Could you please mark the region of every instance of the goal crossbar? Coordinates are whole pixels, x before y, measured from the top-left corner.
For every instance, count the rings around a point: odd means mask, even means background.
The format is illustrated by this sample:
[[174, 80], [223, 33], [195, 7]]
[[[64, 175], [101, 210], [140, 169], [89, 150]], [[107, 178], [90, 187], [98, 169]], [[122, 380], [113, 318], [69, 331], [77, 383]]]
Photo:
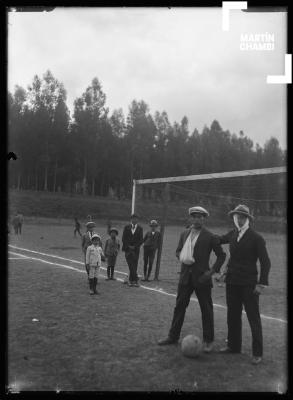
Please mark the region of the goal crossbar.
[[274, 168], [253, 169], [249, 170], [233, 171], [217, 173], [202, 174], [182, 176], [170, 177], [159, 178], [147, 179], [140, 179], [132, 181], [135, 184], [145, 184], [164, 183], [188, 181], [202, 180], [218, 178], [226, 178], [239, 177], [253, 175], [261, 175], [268, 174], [283, 173], [287, 172], [286, 167], [272, 167]]

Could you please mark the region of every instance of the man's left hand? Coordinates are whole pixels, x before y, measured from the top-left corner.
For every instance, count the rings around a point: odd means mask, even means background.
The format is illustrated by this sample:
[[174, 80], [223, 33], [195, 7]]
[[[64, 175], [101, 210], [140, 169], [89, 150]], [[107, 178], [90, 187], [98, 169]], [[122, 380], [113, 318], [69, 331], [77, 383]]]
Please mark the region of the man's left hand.
[[255, 286], [254, 293], [259, 295], [263, 293], [265, 286], [260, 284], [258, 284]]

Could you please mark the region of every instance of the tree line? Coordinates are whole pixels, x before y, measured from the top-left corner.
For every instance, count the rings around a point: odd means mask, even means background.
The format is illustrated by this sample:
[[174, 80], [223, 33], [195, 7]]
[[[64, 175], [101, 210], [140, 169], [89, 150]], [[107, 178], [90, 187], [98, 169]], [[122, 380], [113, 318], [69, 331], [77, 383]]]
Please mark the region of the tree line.
[[237, 134], [222, 129], [218, 121], [214, 120], [209, 127], [205, 126], [201, 133], [196, 129], [190, 131], [187, 117], [183, 116], [181, 122], [170, 122], [166, 111], [157, 111], [152, 115], [145, 101], [132, 100], [126, 118], [121, 108], [110, 113], [106, 103], [106, 95], [98, 78], [94, 78], [82, 94], [75, 99], [73, 112], [71, 117], [67, 104], [67, 94], [63, 83], [56, 79], [49, 70], [41, 77], [35, 75], [30, 85], [26, 88], [16, 85], [13, 93], [8, 92], [8, 129], [9, 151], [16, 153], [17, 159], [9, 161], [9, 187], [21, 190], [28, 190], [76, 193], [104, 196], [110, 195], [121, 199], [130, 197], [133, 179], [151, 178], [272, 167], [285, 165], [286, 151], [280, 148], [278, 140], [273, 136], [262, 147], [254, 142], [241, 131]]

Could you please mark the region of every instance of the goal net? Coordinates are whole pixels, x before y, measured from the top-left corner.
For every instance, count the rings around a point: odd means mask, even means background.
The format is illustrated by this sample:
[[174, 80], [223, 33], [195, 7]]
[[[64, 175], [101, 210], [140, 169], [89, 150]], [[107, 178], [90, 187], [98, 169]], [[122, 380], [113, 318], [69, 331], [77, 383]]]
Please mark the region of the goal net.
[[[206, 174], [187, 176], [136, 180], [133, 182], [132, 211], [139, 215], [142, 222], [147, 223], [152, 219], [158, 220], [163, 237], [162, 246], [166, 249], [169, 234], [164, 231], [167, 226], [178, 232], [177, 237], [179, 237], [179, 232], [187, 226], [189, 221], [188, 208], [197, 205], [204, 207], [209, 211], [210, 215], [207, 221], [207, 226], [216, 230], [228, 228], [232, 222], [227, 213], [241, 203], [248, 206], [254, 218], [254, 228], [262, 232], [281, 233], [286, 232], [287, 212], [287, 180], [286, 167], [276, 167], [263, 169]], [[161, 249], [158, 253], [158, 270], [160, 266]]]

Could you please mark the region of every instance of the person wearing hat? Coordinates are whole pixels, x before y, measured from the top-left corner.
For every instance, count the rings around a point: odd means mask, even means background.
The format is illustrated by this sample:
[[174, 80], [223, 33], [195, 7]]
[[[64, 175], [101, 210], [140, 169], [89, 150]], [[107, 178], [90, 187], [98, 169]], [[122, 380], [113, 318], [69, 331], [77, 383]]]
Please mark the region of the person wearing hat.
[[115, 280], [114, 275], [114, 270], [118, 253], [120, 249], [120, 243], [118, 237], [117, 239], [118, 234], [118, 230], [113, 227], [109, 229], [109, 233], [110, 237], [106, 241], [104, 251], [105, 257], [107, 260], [107, 276], [106, 280]]
[[[161, 236], [160, 232], [157, 231], [158, 223], [156, 220], [151, 220], [149, 225], [151, 229], [151, 230], [146, 233], [143, 240], [144, 246], [143, 245], [144, 257], [144, 277], [143, 281], [149, 281], [155, 256], [156, 250], [158, 249], [160, 242]], [[148, 265], [148, 269], [147, 271], [147, 267]]]
[[101, 239], [98, 234], [93, 234], [91, 238], [92, 243], [87, 247], [86, 254], [86, 265], [89, 272], [89, 279], [90, 293], [91, 295], [95, 294], [99, 294], [96, 289], [98, 279], [98, 275], [101, 265], [102, 257], [104, 257], [103, 251], [100, 245]]
[[[235, 228], [219, 238], [222, 244], [229, 243], [230, 257], [227, 266], [227, 271], [225, 279], [226, 285], [227, 318], [228, 330], [228, 339], [227, 346], [219, 351], [223, 353], [240, 353], [242, 342], [242, 308], [244, 306], [250, 326], [252, 335], [252, 364], [258, 364], [262, 361], [263, 351], [263, 344], [262, 327], [259, 309], [259, 296], [268, 284], [268, 277], [271, 265], [267, 251], [265, 241], [261, 235], [251, 228], [251, 223], [253, 218], [248, 207], [244, 205], [239, 205], [228, 214], [233, 218]], [[258, 260], [260, 263], [260, 273], [258, 277], [257, 264]]]
[[[189, 209], [189, 213], [191, 222], [190, 227], [181, 234], [176, 252], [176, 256], [181, 262], [181, 269], [177, 293], [176, 303], [170, 330], [167, 338], [159, 341], [158, 345], [166, 345], [175, 344], [178, 342], [185, 315], [186, 310], [193, 292], [196, 294], [201, 311], [202, 320], [204, 351], [208, 353], [212, 351], [214, 339], [214, 327], [213, 304], [211, 294], [213, 285], [211, 276], [219, 271], [225, 260], [226, 256], [221, 246], [219, 238], [204, 227], [205, 219], [210, 215], [203, 207], [197, 206]], [[210, 270], [209, 265], [210, 255], [212, 251], [216, 254], [216, 260]]]
[[139, 257], [140, 247], [143, 242], [143, 229], [138, 223], [138, 216], [135, 214], [131, 214], [131, 223], [125, 226], [123, 231], [122, 240], [122, 249], [125, 253], [125, 257], [129, 268], [129, 275], [128, 279], [129, 286], [139, 286], [138, 283], [137, 269]]
[[[91, 243], [92, 236], [94, 233], [95, 223], [92, 221], [88, 221], [86, 224], [86, 233], [83, 234], [82, 239], [82, 249], [84, 256], [85, 259], [86, 257], [86, 252], [89, 245], [91, 245], [92, 241]], [[86, 262], [85, 261], [85, 266], [88, 277], [89, 277], [89, 270], [88, 270]], [[100, 245], [101, 247], [101, 242]]]

